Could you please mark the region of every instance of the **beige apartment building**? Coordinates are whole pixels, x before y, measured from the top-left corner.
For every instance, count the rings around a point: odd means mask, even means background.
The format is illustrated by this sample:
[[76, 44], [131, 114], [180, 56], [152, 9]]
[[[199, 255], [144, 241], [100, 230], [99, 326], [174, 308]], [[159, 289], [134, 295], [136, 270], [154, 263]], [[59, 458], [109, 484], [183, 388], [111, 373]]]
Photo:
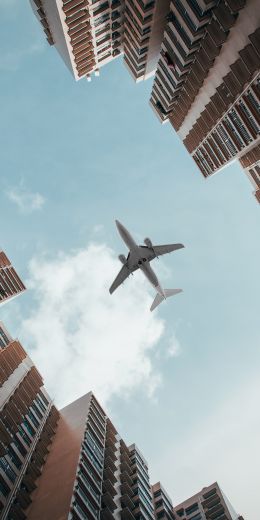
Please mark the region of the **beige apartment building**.
[[174, 512], [176, 520], [180, 519], [183, 520], [244, 520], [242, 516], [236, 513], [229, 501], [220, 488], [217, 482], [216, 482], [211, 485], [202, 489], [200, 492], [194, 495], [178, 505], [174, 507]]
[[54, 45], [76, 80], [86, 77], [89, 81], [92, 74], [99, 75], [100, 68], [119, 56], [123, 54], [126, 66], [136, 81], [148, 78], [155, 73], [165, 22], [165, 18], [169, 9], [169, 0], [144, 1], [140, 0], [37, 0], [30, 0], [33, 10], [43, 29], [50, 45]]

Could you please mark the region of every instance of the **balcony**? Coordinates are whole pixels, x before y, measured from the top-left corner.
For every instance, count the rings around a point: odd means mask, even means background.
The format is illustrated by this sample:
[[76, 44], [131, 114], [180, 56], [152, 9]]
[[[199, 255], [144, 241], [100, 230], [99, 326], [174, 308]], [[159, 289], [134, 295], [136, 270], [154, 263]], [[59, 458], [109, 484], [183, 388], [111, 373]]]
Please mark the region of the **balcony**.
[[[105, 432], [106, 423], [104, 419], [101, 417], [99, 413], [93, 405], [92, 405], [90, 409], [89, 415], [92, 416], [93, 420], [97, 422], [101, 430]], [[103, 39], [98, 45], [101, 45], [104, 41]]]
[[84, 461], [83, 457], [80, 461], [80, 465], [84, 470], [88, 476], [97, 488], [98, 488], [101, 494], [101, 476], [99, 476], [94, 470], [93, 471], [89, 465], [89, 462], [88, 464]]
[[89, 518], [88, 513], [90, 513], [93, 517], [94, 519], [98, 519], [98, 509], [94, 507], [83, 491], [79, 486], [76, 486], [75, 490], [75, 494], [77, 495], [80, 500], [81, 504], [81, 508], [84, 513], [84, 509], [86, 509], [86, 516], [87, 520]]
[[128, 494], [125, 494], [121, 496], [121, 504], [122, 508], [128, 508], [129, 510], [133, 510], [135, 506], [134, 502], [133, 502]]
[[90, 428], [90, 429], [93, 434], [95, 438], [96, 436], [97, 442], [98, 440], [103, 447], [104, 444], [104, 436], [100, 430], [98, 429], [97, 428], [95, 424], [89, 416], [88, 418], [87, 425], [87, 429]]
[[66, 3], [62, 8], [64, 12], [64, 13], [68, 13], [68, 16], [70, 16], [70, 14], [74, 14], [74, 12], [76, 12], [81, 9], [88, 6], [88, 1], [86, 0], [71, 0], [71, 1]]
[[[82, 508], [77, 502], [74, 502], [73, 505], [73, 512], [74, 510], [76, 514], [80, 519], [81, 520], [90, 520], [93, 519], [92, 518], [97, 519], [98, 519], [98, 516], [92, 515], [92, 512], [91, 515], [91, 519], [90, 518], [89, 513], [86, 513]], [[74, 520], [74, 515], [73, 518]]]
[[117, 469], [117, 468], [110, 456], [106, 457], [105, 456], [104, 464], [104, 468], [110, 468], [114, 474]]
[[120, 487], [121, 489], [121, 494], [123, 495], [127, 494], [130, 498], [134, 496], [134, 493], [131, 487], [127, 481], [123, 482], [122, 482]]
[[112, 10], [117, 8], [117, 7], [121, 6], [121, 4], [120, 0], [112, 0], [111, 8]]
[[117, 507], [112, 497], [109, 492], [107, 492], [103, 495], [102, 496], [102, 503], [103, 507], [104, 505], [110, 509], [110, 511], [114, 511], [116, 508]]
[[121, 482], [122, 484], [126, 483], [130, 486], [132, 486], [132, 478], [129, 474], [128, 472], [124, 471], [123, 471], [121, 475]]
[[100, 520], [114, 520], [114, 516], [108, 508], [106, 506], [106, 508], [101, 510], [100, 515]]
[[225, 32], [229, 31], [234, 24], [236, 20], [236, 15], [232, 14], [230, 10], [224, 3], [220, 3], [213, 11], [216, 18]]
[[99, 507], [101, 494], [95, 491], [95, 490], [92, 486], [88, 480], [85, 476], [83, 472], [82, 471], [78, 473], [77, 477], [79, 481], [81, 481], [83, 488], [87, 488], [86, 489], [91, 496], [95, 501], [97, 506]]
[[117, 441], [115, 435], [112, 434], [107, 432], [105, 443], [106, 448], [111, 448], [114, 452], [116, 451], [116, 447], [115, 445]]
[[111, 421], [108, 418], [107, 423], [107, 432], [111, 432], [112, 433], [116, 436], [117, 435], [117, 431]]
[[124, 508], [123, 510], [122, 508], [121, 515], [121, 520], [135, 520], [135, 516], [133, 514], [128, 508]]
[[91, 411], [88, 416], [88, 421], [91, 420], [100, 433], [103, 438], [105, 435], [105, 427], [100, 421], [96, 415], [96, 414]]
[[110, 467], [105, 467], [104, 469], [103, 476], [104, 480], [108, 479], [113, 484], [115, 484], [117, 481], [117, 479], [114, 474], [111, 470]]
[[115, 450], [109, 446], [107, 448], [106, 446], [105, 453], [105, 458], [109, 457], [115, 462], [117, 459], [117, 457], [115, 453]]
[[117, 493], [116, 489], [115, 488], [109, 479], [105, 479], [107, 480], [103, 481], [103, 485], [102, 490], [104, 494], [107, 492], [109, 492], [112, 497], [115, 497]]
[[96, 460], [91, 454], [91, 453], [84, 448], [82, 451], [83, 459], [84, 457], [89, 465], [90, 463], [91, 469], [92, 467], [94, 471], [101, 479], [102, 471], [102, 466], [98, 464]]

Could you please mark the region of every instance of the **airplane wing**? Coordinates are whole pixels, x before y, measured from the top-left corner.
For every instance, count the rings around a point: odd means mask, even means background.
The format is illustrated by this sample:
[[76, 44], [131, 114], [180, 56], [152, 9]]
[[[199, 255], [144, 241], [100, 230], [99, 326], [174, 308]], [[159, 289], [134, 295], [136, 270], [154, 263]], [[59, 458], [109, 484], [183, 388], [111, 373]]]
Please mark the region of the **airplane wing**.
[[127, 279], [130, 274], [130, 272], [129, 268], [125, 265], [124, 264], [111, 286], [109, 290], [110, 294], [111, 294]]
[[179, 249], [184, 248], [184, 245], [182, 244], [165, 244], [167, 245], [163, 245], [153, 246], [154, 255], [157, 257], [157, 256], [161, 256], [165, 254], [170, 253]]

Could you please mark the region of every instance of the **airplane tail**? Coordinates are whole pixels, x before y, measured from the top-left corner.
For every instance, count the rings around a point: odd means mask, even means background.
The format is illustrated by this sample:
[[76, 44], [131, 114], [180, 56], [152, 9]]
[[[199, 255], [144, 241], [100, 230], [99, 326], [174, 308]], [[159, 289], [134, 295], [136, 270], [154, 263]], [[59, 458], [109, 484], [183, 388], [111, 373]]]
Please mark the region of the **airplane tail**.
[[[152, 311], [165, 299], [163, 296], [158, 293], [157, 293], [150, 309]], [[165, 289], [164, 291], [166, 298], [168, 298], [181, 292], [182, 292], [182, 289]]]

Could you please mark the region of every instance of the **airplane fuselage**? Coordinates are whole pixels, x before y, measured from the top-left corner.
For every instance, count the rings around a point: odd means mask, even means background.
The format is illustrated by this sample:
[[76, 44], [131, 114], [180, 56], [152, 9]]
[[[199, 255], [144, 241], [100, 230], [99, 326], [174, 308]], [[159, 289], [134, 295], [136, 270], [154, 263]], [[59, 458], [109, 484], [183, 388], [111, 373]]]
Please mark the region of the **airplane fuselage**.
[[116, 220], [116, 224], [120, 235], [122, 239], [131, 253], [131, 266], [128, 268], [138, 266], [151, 284], [156, 290], [160, 295], [166, 298], [164, 291], [160, 284], [156, 275], [150, 265], [150, 263], [145, 256], [145, 250], [146, 248], [138, 246], [133, 238], [129, 232], [120, 222]]

